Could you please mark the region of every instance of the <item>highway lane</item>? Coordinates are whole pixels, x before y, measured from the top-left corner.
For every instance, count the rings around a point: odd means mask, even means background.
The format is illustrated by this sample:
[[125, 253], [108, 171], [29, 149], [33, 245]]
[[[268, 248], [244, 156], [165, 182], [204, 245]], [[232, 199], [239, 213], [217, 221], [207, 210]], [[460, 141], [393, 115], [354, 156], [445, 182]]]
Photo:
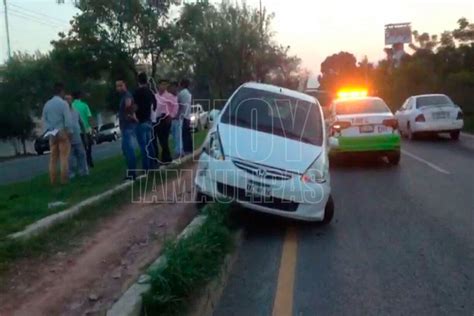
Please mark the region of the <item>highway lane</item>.
[[[46, 155], [22, 158], [6, 161], [0, 163], [0, 185], [8, 184], [22, 181], [26, 181], [34, 177], [47, 172], [49, 159], [49, 153], [45, 154]], [[120, 154], [121, 150], [120, 146], [120, 142], [115, 142], [111, 143], [103, 143], [93, 147], [93, 157], [96, 162]]]
[[[281, 310], [282, 296], [294, 315], [474, 315], [474, 139], [463, 137], [458, 143], [441, 138], [402, 142], [404, 151], [400, 167], [393, 168], [380, 161], [351, 162], [331, 167], [333, 192], [336, 205], [335, 221], [328, 227], [294, 222], [241, 210], [235, 212], [246, 234], [239, 257], [214, 315], [285, 315]], [[294, 267], [280, 265], [290, 242], [287, 231], [295, 229], [297, 237], [297, 259]], [[279, 286], [287, 271], [295, 271], [292, 279], [294, 291], [287, 290], [291, 286]]]

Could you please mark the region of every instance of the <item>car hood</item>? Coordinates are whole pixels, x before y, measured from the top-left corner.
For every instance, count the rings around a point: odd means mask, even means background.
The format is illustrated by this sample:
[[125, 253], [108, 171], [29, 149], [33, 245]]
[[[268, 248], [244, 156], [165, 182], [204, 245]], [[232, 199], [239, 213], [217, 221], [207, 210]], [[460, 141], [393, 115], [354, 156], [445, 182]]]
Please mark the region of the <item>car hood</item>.
[[220, 138], [225, 156], [232, 158], [236, 158], [301, 174], [305, 172], [322, 152], [322, 147], [313, 145], [275, 135], [241, 127], [221, 123], [218, 127]]

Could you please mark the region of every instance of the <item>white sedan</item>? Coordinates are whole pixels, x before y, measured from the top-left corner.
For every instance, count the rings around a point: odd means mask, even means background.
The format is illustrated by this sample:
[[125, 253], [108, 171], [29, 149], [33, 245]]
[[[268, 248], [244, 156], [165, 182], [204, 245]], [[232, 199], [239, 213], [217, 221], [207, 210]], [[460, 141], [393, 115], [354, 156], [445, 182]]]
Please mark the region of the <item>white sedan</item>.
[[447, 96], [442, 94], [428, 94], [424, 95], [420, 95], [409, 97], [395, 115], [398, 120], [400, 132], [411, 140], [421, 133], [449, 133], [452, 139], [457, 140], [464, 125], [462, 110]]
[[334, 209], [331, 193], [326, 135], [321, 107], [313, 97], [294, 91], [270, 85], [255, 83], [247, 83], [237, 89], [228, 102], [212, 127], [205, 142], [203, 152], [200, 157], [195, 181], [197, 202], [201, 205], [209, 198], [224, 201], [231, 200], [253, 210], [301, 220], [329, 223], [333, 219]]

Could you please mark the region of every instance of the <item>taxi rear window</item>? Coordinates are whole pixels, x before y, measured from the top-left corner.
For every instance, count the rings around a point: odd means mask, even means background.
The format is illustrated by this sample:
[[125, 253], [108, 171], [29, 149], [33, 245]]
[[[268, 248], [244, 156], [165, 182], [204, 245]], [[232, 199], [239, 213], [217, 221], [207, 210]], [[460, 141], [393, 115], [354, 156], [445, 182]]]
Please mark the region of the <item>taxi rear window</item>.
[[362, 99], [360, 100], [350, 100], [338, 101], [335, 105], [336, 116], [337, 115], [361, 114], [368, 113], [385, 113], [390, 112], [389, 108], [382, 100], [378, 99]]

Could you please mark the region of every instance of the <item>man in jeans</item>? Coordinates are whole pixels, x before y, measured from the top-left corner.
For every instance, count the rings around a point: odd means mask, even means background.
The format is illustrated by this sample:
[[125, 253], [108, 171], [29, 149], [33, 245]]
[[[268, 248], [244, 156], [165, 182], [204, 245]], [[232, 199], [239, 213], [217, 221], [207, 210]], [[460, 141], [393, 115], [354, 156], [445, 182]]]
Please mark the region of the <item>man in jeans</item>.
[[80, 176], [85, 176], [89, 174], [87, 165], [85, 149], [81, 137], [81, 133], [84, 129], [84, 126], [80, 117], [79, 113], [72, 107], [73, 97], [69, 94], [65, 96], [65, 101], [69, 104], [71, 113], [73, 131], [70, 139], [71, 145], [71, 151], [69, 157], [69, 178], [71, 179], [75, 177], [76, 173]]
[[190, 120], [191, 112], [192, 96], [189, 90], [190, 83], [188, 79], [181, 79], [180, 86], [181, 90], [178, 95], [178, 100], [179, 104], [182, 109], [183, 113], [182, 138], [183, 142], [183, 150], [184, 154], [191, 154], [193, 151], [193, 140], [191, 132], [191, 124]]
[[[162, 152], [160, 163], [165, 164], [169, 164], [172, 160], [170, 151], [169, 146], [169, 139], [172, 119], [176, 116], [178, 109], [177, 97], [173, 95], [167, 91], [168, 87], [168, 80], [160, 80], [158, 89], [158, 93], [156, 94], [157, 102], [157, 125], [155, 125], [155, 133], [159, 141]], [[157, 151], [157, 158], [160, 159]]]
[[[171, 128], [171, 133], [174, 145], [174, 159], [178, 159], [184, 156], [183, 150], [182, 135], [182, 127], [183, 121], [184, 107], [180, 104], [178, 104], [178, 111], [175, 117], [173, 118]], [[178, 82], [172, 82], [168, 90], [170, 93], [177, 97], [178, 93]]]
[[92, 137], [92, 116], [91, 111], [87, 103], [82, 100], [82, 92], [77, 91], [73, 93], [73, 98], [74, 100], [72, 104], [73, 109], [79, 113], [81, 120], [83, 124], [84, 128], [83, 132], [81, 136], [83, 141], [86, 153], [88, 166], [92, 169], [94, 166], [92, 156], [92, 146], [93, 142]]
[[148, 85], [147, 75], [144, 73], [140, 73], [138, 77], [138, 82], [139, 86], [133, 94], [133, 98], [137, 108], [136, 115], [138, 122], [136, 133], [138, 143], [140, 147], [142, 159], [142, 168], [146, 171], [152, 169], [155, 156], [154, 151], [154, 147], [152, 144], [152, 135], [153, 131], [151, 121], [151, 110], [155, 111], [157, 104], [155, 96], [152, 92]]
[[54, 85], [54, 96], [48, 101], [46, 103], [43, 109], [42, 118], [46, 134], [49, 138], [50, 148], [51, 153], [50, 156], [49, 171], [51, 184], [55, 184], [57, 179], [57, 162], [60, 161], [60, 171], [61, 183], [64, 184], [68, 182], [68, 161], [71, 147], [70, 140], [70, 135], [73, 131], [72, 124], [71, 113], [67, 102], [63, 99], [65, 95], [64, 86], [61, 82]]
[[123, 79], [118, 79], [116, 82], [116, 91], [120, 94], [119, 115], [119, 121], [122, 137], [122, 151], [125, 158], [128, 170], [126, 175], [125, 180], [134, 180], [136, 177], [136, 160], [135, 151], [133, 147], [133, 139], [136, 135], [136, 130], [138, 121], [135, 113], [136, 109], [134, 103], [132, 94], [128, 91], [126, 83]]

